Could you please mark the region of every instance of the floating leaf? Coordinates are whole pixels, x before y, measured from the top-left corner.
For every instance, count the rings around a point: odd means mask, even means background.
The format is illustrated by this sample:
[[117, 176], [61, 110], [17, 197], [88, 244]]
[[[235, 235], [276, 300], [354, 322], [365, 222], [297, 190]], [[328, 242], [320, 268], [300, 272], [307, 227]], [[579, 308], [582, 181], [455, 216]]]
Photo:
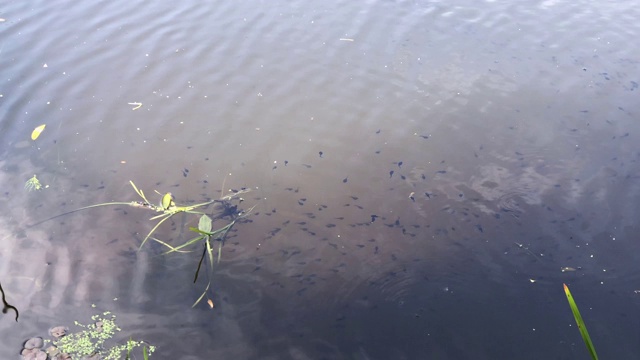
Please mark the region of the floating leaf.
[[175, 203], [174, 203], [172, 194], [169, 192], [165, 194], [164, 194], [161, 200], [161, 207], [165, 210], [167, 210], [173, 206], [175, 206]]
[[42, 124], [34, 129], [31, 135], [31, 139], [34, 140], [36, 140], [40, 135], [45, 128], [46, 126], [46, 124]]
[[202, 232], [206, 233], [210, 233], [212, 228], [212, 221], [210, 217], [206, 215], [202, 215], [199, 220], [198, 229]]

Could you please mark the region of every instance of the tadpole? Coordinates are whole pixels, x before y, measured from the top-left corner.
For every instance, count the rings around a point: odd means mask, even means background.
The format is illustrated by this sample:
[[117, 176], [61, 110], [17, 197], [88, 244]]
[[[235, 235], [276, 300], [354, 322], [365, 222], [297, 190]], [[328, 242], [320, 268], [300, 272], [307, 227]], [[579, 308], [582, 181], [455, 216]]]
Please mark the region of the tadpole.
[[8, 303], [5, 298], [5, 294], [3, 289], [2, 288], [1, 283], [0, 285], [0, 292], [2, 293], [2, 297], [3, 305], [2, 313], [5, 314], [7, 313], [9, 309], [13, 309], [16, 314], [15, 320], [18, 321], [19, 314], [18, 309], [14, 306]]

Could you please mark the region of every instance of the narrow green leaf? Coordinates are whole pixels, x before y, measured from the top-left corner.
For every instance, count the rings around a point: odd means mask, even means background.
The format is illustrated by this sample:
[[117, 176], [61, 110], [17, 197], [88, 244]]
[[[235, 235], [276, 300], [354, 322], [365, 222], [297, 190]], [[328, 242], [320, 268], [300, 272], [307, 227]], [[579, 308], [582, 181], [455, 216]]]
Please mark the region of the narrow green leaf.
[[213, 250], [210, 243], [210, 238], [208, 238], [205, 240], [206, 248], [207, 252], [209, 256], [209, 262], [210, 266], [209, 271], [209, 280], [210, 282], [213, 274], [213, 263], [214, 265], [213, 258]]
[[[178, 246], [174, 247], [168, 246], [172, 249], [169, 251], [163, 254], [168, 254], [172, 252], [179, 251], [183, 248], [184, 248], [201, 240], [205, 238], [204, 236], [199, 236], [184, 243]], [[185, 251], [180, 251], [183, 252]]]
[[171, 217], [171, 215], [170, 215], [157, 222], [157, 223], [146, 236], [140, 246], [138, 251], [140, 251], [146, 242], [161, 224], [165, 221]]
[[154, 237], [151, 237], [149, 238], [169, 248], [170, 250], [162, 254], [163, 255], [165, 255], [173, 252], [188, 253], [192, 251], [188, 250], [181, 250], [178, 248], [176, 248], [165, 242], [161, 240]]
[[189, 230], [203, 235], [207, 235], [208, 236], [212, 234], [210, 233], [201, 231], [201, 230], [195, 227], [189, 227]]
[[148, 203], [148, 201], [145, 196], [143, 192], [137, 188], [133, 182], [133, 181], [130, 180], [130, 183], [136, 192], [144, 201]]
[[563, 284], [565, 293], [576, 322], [584, 342], [593, 360], [597, 360], [598, 358], [595, 349], [591, 340], [585, 324], [583, 320], [573, 297], [567, 285]]
[[192, 308], [196, 306], [204, 297], [209, 288], [210, 284], [211, 283], [209, 283], [201, 295], [195, 302], [192, 306]]
[[168, 217], [172, 216], [176, 214], [176, 212], [167, 211], [163, 211], [161, 214], [154, 216], [148, 219], [152, 221], [161, 218]]
[[143, 348], [143, 356], [144, 360], [148, 360], [148, 353], [147, 348], [145, 345]]

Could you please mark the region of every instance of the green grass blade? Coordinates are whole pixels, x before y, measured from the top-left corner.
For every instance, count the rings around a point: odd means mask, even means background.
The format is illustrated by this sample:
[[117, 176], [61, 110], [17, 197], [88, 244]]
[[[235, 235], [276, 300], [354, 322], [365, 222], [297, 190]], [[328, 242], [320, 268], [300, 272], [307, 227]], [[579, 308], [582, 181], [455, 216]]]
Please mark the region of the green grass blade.
[[148, 360], [148, 353], [147, 348], [145, 345], [143, 348], [143, 358], [144, 360]]
[[169, 217], [176, 214], [178, 212], [164, 212], [160, 214], [152, 217], [149, 220], [153, 221], [154, 220], [165, 217]]
[[181, 250], [178, 248], [176, 248], [165, 242], [161, 240], [154, 237], [151, 237], [149, 238], [169, 248], [170, 250], [162, 254], [163, 255], [165, 255], [173, 252], [188, 253], [193, 252], [189, 250]]
[[172, 249], [169, 251], [163, 254], [167, 254], [178, 251], [183, 252], [187, 252], [185, 251], [180, 251], [181, 249], [197, 242], [205, 238], [204, 236], [201, 236], [194, 238], [178, 246], [174, 247], [168, 246]]
[[130, 180], [130, 184], [131, 184], [135, 191], [146, 203], [150, 203], [146, 198], [143, 192], [137, 188], [133, 182], [133, 181]]
[[209, 283], [201, 295], [195, 302], [192, 306], [192, 308], [196, 306], [204, 297], [210, 286], [210, 281]]
[[590, 354], [592, 359], [597, 360], [598, 358], [595, 349], [591, 340], [585, 324], [583, 320], [573, 297], [567, 285], [563, 284], [565, 293], [578, 327], [584, 342]]
[[129, 205], [132, 203], [130, 202], [107, 202], [109, 203], [104, 203], [96, 204], [79, 208], [63, 213], [53, 216], [30, 225], [28, 225], [29, 228], [60, 217], [74, 213], [79, 211], [93, 208], [97, 207], [115, 205]]
[[209, 232], [204, 232], [200, 230], [197, 228], [193, 227], [189, 227], [189, 230], [206, 236], [210, 236], [213, 234]]
[[139, 250], [140, 251], [146, 242], [161, 224], [165, 221], [171, 217], [171, 216], [172, 215], [168, 216], [159, 221], [158, 222], [151, 230], [146, 236], [143, 240], [142, 244], [140, 245]]
[[205, 240], [206, 248], [207, 252], [209, 256], [209, 266], [210, 264], [209, 271], [209, 280], [210, 282], [213, 274], [213, 263], [214, 265], [213, 258], [213, 250], [210, 242], [210, 238], [208, 238]]

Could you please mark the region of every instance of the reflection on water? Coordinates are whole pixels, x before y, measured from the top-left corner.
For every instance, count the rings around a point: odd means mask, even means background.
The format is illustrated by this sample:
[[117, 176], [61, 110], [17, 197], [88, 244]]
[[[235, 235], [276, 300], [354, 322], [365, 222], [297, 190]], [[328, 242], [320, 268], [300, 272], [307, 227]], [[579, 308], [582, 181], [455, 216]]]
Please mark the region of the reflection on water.
[[[585, 355], [561, 289], [562, 282], [571, 284], [601, 355], [626, 359], [639, 350], [628, 334], [637, 334], [637, 257], [638, 171], [637, 131], [638, 51], [628, 45], [636, 37], [638, 10], [632, 4], [467, 2], [458, 4], [371, 2], [367, 4], [309, 3], [145, 4], [117, 1], [68, 7], [48, 2], [15, 3], [0, 11], [0, 64], [3, 70], [0, 91], [0, 180], [5, 209], [0, 219], [0, 279], [9, 299], [21, 312], [19, 324], [6, 316], [0, 317], [2, 358], [14, 356], [24, 340], [91, 313], [90, 304], [118, 314], [124, 338], [132, 335], [160, 345], [159, 357], [272, 359], [569, 358]], [[45, 218], [90, 204], [136, 200], [129, 179], [148, 192], [172, 193], [181, 205], [221, 197], [231, 189], [250, 188], [242, 207], [257, 206], [247, 222], [236, 226], [225, 245], [213, 279], [213, 311], [206, 304], [190, 309], [202, 288], [192, 277], [202, 250], [165, 256], [157, 242], [136, 250], [151, 228], [148, 211], [118, 206], [84, 210], [32, 226]], [[162, 239], [176, 243], [185, 240], [194, 220], [178, 215], [158, 229]], [[22, 186], [35, 174], [48, 188], [27, 193]], [[48, 125], [35, 142], [28, 137], [39, 124]]]

